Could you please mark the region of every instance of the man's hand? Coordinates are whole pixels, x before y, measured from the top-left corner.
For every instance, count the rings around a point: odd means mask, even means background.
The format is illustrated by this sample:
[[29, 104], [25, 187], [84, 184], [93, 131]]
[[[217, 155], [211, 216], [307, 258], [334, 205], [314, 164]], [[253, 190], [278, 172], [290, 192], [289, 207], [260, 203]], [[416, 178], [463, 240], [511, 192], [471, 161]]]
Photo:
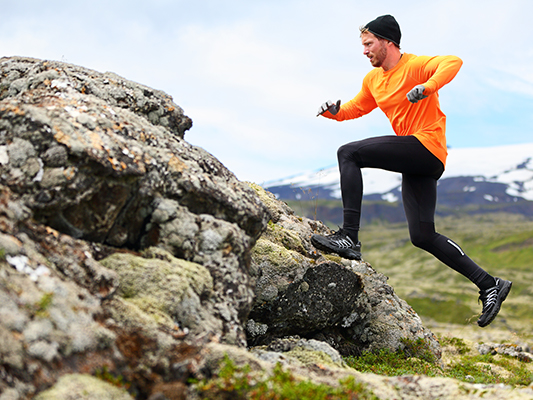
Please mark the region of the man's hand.
[[413, 103], [417, 103], [418, 101], [428, 97], [429, 96], [423, 95], [425, 88], [423, 85], [416, 85], [412, 90], [407, 93], [407, 97], [410, 102]]
[[317, 117], [318, 116], [322, 114], [326, 111], [329, 111], [332, 115], [336, 115], [338, 112], [340, 108], [341, 100], [339, 100], [335, 103], [334, 103], [330, 100], [326, 101], [328, 102], [322, 104], [318, 111]]

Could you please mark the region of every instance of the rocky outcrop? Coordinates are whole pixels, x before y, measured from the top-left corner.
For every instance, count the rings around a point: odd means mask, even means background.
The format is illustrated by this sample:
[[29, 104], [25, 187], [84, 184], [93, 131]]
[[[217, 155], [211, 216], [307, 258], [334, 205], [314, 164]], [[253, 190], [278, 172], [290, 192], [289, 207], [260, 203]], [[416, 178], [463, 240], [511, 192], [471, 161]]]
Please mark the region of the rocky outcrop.
[[256, 345], [268, 345], [273, 339], [294, 335], [327, 342], [344, 355], [359, 355], [363, 352], [384, 349], [397, 350], [405, 348], [405, 343], [422, 340], [438, 359], [441, 354], [440, 346], [435, 336], [423, 326], [421, 320], [412, 308], [395, 294], [393, 288], [387, 284], [387, 277], [377, 272], [366, 262], [344, 260], [339, 257], [318, 254], [309, 241], [314, 232], [325, 233], [328, 229], [319, 222], [296, 216], [292, 210], [269, 193], [255, 186], [260, 198], [269, 209], [272, 220], [254, 248], [252, 254], [252, 275], [256, 280], [256, 298], [247, 323], [249, 343]]
[[[59, 62], [13, 57], [0, 60], [0, 400], [85, 398], [90, 399], [171, 399], [199, 398], [197, 388], [190, 380], [211, 379], [225, 357], [250, 368], [251, 374], [270, 374], [278, 362], [300, 378], [335, 386], [342, 377], [353, 376], [382, 398], [420, 392], [428, 399], [443, 398], [442, 384], [427, 383], [425, 378], [407, 379], [385, 378], [361, 374], [347, 367], [341, 356], [384, 348], [400, 349], [406, 340], [423, 339], [437, 357], [441, 347], [410, 307], [395, 295], [386, 278], [364, 262], [353, 262], [316, 253], [309, 241], [312, 232], [324, 233], [328, 228], [318, 222], [296, 216], [287, 206], [256, 185], [241, 182], [212, 155], [187, 143], [183, 136], [193, 123], [167, 95], [109, 73], [102, 73]], [[459, 385], [451, 383], [449, 393], [459, 393]]]
[[142, 385], [153, 385], [154, 376], [168, 376], [170, 367], [176, 363], [185, 338], [196, 346], [213, 340], [245, 347], [246, 338], [243, 326], [255, 295], [249, 277], [250, 251], [269, 219], [267, 210], [250, 187], [240, 181], [209, 153], [184, 141], [183, 136], [192, 123], [168, 95], [129, 81], [110, 73], [104, 74], [67, 64], [24, 58], [1, 58], [0, 63], [0, 244], [5, 255], [0, 268], [0, 325], [2, 365], [0, 389], [17, 386], [24, 396], [43, 389], [66, 373], [108, 368]]

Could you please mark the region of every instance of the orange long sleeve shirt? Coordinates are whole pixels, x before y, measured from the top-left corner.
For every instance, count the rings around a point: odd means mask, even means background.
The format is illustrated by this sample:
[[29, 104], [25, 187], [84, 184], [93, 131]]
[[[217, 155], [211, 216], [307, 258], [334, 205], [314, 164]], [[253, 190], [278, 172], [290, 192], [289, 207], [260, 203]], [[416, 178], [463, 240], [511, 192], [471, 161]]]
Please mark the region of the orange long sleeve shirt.
[[[438, 90], [454, 78], [462, 65], [462, 60], [455, 56], [438, 56], [434, 57], [420, 56], [404, 53], [396, 66], [386, 72], [381, 68], [375, 68], [365, 76], [361, 91], [350, 101], [341, 105], [339, 112], [335, 116], [327, 111], [322, 116], [340, 121], [361, 117], [378, 107], [384, 112], [390, 121], [394, 131], [398, 136], [415, 135], [423, 145], [445, 165], [447, 154], [445, 131], [446, 116], [441, 110], [438, 97]], [[410, 103], [406, 96], [409, 91], [420, 84], [425, 86], [424, 94], [429, 97], [415, 103]]]

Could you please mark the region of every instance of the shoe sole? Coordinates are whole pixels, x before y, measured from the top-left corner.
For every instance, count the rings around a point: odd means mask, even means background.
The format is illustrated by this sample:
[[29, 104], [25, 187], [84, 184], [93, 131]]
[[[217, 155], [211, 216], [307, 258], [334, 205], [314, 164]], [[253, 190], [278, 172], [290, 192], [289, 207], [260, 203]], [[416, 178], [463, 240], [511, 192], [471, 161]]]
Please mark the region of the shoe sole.
[[512, 281], [504, 281], [502, 288], [498, 296], [497, 302], [495, 306], [486, 321], [482, 325], [478, 319], [478, 324], [480, 327], [484, 327], [488, 326], [491, 322], [493, 322], [500, 310], [503, 302], [507, 297], [512, 287]]
[[362, 254], [352, 249], [336, 249], [328, 247], [327, 245], [318, 241], [314, 236], [310, 239], [313, 246], [324, 252], [329, 253], [333, 253], [337, 254], [342, 257], [348, 259], [356, 260], [361, 261]]

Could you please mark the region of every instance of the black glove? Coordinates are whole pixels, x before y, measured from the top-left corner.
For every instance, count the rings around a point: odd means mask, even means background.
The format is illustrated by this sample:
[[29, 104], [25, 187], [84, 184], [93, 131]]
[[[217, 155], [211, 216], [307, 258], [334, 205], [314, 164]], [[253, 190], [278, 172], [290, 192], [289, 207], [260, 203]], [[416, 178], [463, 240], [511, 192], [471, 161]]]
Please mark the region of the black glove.
[[332, 115], [336, 115], [338, 112], [340, 108], [341, 100], [339, 100], [335, 103], [334, 103], [330, 100], [326, 101], [328, 102], [322, 104], [318, 111], [317, 117], [318, 116], [322, 114], [326, 111], [329, 111]]

